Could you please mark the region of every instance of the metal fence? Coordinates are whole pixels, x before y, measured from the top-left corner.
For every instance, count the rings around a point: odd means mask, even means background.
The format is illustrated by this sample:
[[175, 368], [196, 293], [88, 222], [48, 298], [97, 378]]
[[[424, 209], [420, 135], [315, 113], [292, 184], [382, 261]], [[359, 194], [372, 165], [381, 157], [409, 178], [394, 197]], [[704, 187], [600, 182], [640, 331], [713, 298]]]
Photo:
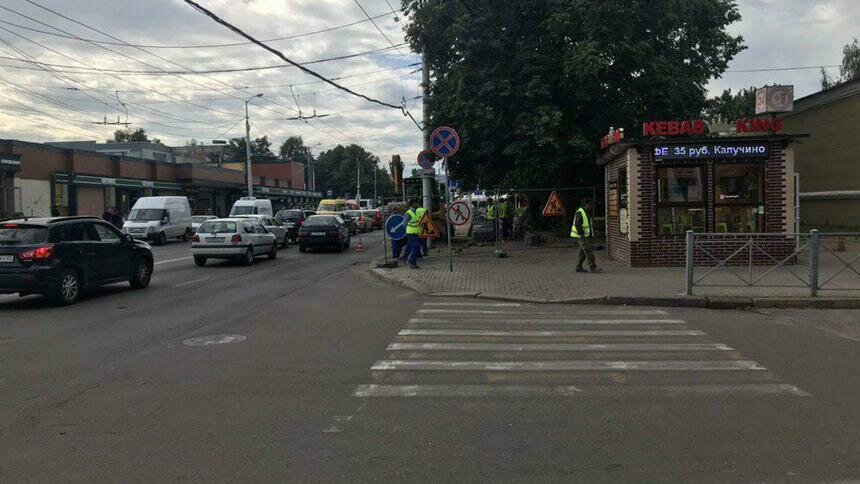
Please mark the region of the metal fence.
[[813, 230], [808, 233], [695, 233], [689, 230], [686, 234], [685, 267], [686, 295], [692, 295], [694, 287], [733, 287], [805, 288], [813, 298], [821, 291], [860, 291], [860, 232], [821, 232]]

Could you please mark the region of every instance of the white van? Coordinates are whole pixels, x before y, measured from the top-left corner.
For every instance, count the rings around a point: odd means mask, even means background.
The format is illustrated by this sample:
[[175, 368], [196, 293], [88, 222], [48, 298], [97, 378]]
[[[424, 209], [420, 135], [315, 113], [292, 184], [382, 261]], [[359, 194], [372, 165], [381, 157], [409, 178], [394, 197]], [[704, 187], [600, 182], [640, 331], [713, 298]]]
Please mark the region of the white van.
[[156, 196], [154, 197], [143, 197], [137, 200], [130, 212], [123, 226], [123, 231], [138, 239], [145, 239], [153, 241], [157, 245], [163, 245], [168, 238], [180, 238], [187, 241], [193, 234], [191, 227], [191, 209], [187, 198], [178, 196]]
[[230, 213], [230, 217], [241, 215], [263, 215], [274, 216], [273, 206], [270, 200], [266, 199], [260, 199], [253, 197], [243, 197], [236, 201], [232, 207]]

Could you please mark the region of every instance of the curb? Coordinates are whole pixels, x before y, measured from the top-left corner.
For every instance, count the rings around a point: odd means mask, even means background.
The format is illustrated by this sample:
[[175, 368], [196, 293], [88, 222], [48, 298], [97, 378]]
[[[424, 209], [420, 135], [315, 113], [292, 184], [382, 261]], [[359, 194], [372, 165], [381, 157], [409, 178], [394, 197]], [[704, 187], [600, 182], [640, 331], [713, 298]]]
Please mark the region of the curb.
[[430, 297], [469, 297], [482, 299], [535, 304], [605, 305], [626, 306], [644, 306], [686, 308], [703, 308], [719, 310], [756, 309], [860, 309], [860, 298], [761, 297], [757, 298], [718, 296], [660, 296], [656, 297], [638, 296], [617, 296], [554, 298], [538, 297], [464, 291], [433, 292], [427, 286], [416, 281], [398, 279], [388, 274], [382, 269], [375, 267], [380, 258], [370, 263], [369, 272], [376, 278], [388, 283], [411, 290]]

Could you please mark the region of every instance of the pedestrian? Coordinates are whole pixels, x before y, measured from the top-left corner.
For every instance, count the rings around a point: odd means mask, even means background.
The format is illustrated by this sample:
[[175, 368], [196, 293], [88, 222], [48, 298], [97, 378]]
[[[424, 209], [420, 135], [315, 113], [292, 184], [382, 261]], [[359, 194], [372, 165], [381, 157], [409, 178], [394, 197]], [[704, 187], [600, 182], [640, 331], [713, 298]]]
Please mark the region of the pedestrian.
[[512, 235], [513, 214], [507, 197], [503, 197], [500, 201], [499, 205], [498, 214], [502, 228], [502, 236], [506, 239], [510, 239]]
[[589, 215], [593, 209], [592, 201], [587, 199], [583, 201], [581, 208], [576, 211], [571, 229], [570, 236], [577, 240], [579, 247], [578, 260], [576, 268], [576, 272], [586, 272], [583, 265], [587, 258], [590, 272], [597, 274], [603, 270], [597, 267], [593, 251], [593, 230], [590, 223]]
[[396, 240], [392, 239], [392, 256], [393, 260], [398, 261], [401, 257], [401, 253], [403, 248], [404, 242], [407, 239], [398, 239]]
[[410, 203], [410, 209], [406, 211], [407, 223], [406, 231], [408, 240], [407, 250], [409, 267], [415, 269], [419, 268], [417, 264], [417, 259], [421, 251], [421, 247], [418, 236], [419, 232], [419, 226], [420, 218], [418, 214], [418, 201], [414, 198]]
[[515, 211], [515, 217], [513, 231], [515, 237], [519, 237], [522, 233], [525, 226], [526, 219], [528, 210], [528, 199], [524, 197], [519, 200], [516, 206]]
[[[428, 239], [420, 236], [424, 234], [424, 229], [419, 223], [419, 239], [421, 251], [418, 257], [420, 260], [424, 257], [429, 255], [428, 243]], [[427, 209], [423, 207], [419, 207], [416, 211], [420, 222], [423, 218], [427, 212]]]
[[494, 240], [496, 239], [498, 232], [498, 228], [497, 213], [493, 198], [487, 197], [487, 204], [485, 216], [485, 220], [492, 221], [493, 225]]

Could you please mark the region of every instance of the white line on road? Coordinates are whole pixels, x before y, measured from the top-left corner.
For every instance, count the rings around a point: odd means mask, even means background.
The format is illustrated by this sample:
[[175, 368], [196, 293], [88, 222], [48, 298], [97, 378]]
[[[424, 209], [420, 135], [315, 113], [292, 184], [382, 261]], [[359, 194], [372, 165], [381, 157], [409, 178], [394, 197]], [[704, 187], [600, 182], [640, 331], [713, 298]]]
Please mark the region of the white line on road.
[[454, 324], [458, 325], [473, 324], [562, 324], [605, 325], [634, 324], [654, 324], [683, 325], [687, 323], [683, 320], [671, 319], [565, 319], [483, 319], [437, 319], [413, 318], [408, 321], [409, 324]]
[[211, 277], [206, 277], [198, 279], [197, 279], [177, 284], [173, 286], [174, 288], [201, 282], [211, 279]]
[[475, 302], [455, 302], [424, 302], [423, 306], [439, 306], [446, 307], [444, 306], [461, 307], [519, 307], [524, 306], [520, 303], [497, 303]]
[[767, 395], [809, 397], [809, 393], [793, 385], [780, 383], [768, 384], [725, 384], [652, 386], [639, 385], [623, 386], [593, 386], [587, 387], [523, 385], [379, 385], [375, 384], [358, 385], [352, 395], [361, 398], [386, 397], [450, 397], [454, 398], [505, 397], [576, 397], [598, 396], [603, 397], [614, 396], [651, 395], [675, 397], [680, 396], [706, 396], [726, 394], [739, 395]]
[[504, 343], [420, 343], [399, 342], [388, 344], [387, 351], [514, 351], [518, 352], [539, 351], [622, 351], [629, 352], [644, 351], [649, 352], [716, 351], [733, 351], [732, 347], [719, 343], [630, 343], [592, 344], [574, 343], [570, 344], [560, 343], [530, 343], [526, 344]]
[[500, 315], [535, 315], [558, 316], [568, 316], [576, 314], [620, 315], [666, 315], [665, 311], [658, 310], [648, 311], [638, 311], [590, 310], [580, 310], [552, 312], [523, 311], [485, 310], [479, 309], [418, 309], [417, 313], [430, 314], [450, 313], [461, 314], [477, 314]]
[[172, 259], [160, 261], [156, 261], [154, 264], [155, 266], [172, 263], [184, 261], [189, 261], [193, 259], [192, 257], [184, 257], [182, 258]]
[[652, 336], [706, 336], [704, 332], [697, 330], [672, 330], [628, 331], [578, 330], [562, 331], [539, 331], [525, 330], [521, 331], [471, 330], [418, 330], [406, 329], [399, 332], [399, 336], [476, 336], [499, 337], [563, 337], [568, 336], [572, 337], [583, 336], [623, 336], [627, 337]]
[[659, 361], [616, 361], [594, 360], [564, 361], [450, 361], [428, 360], [379, 360], [372, 365], [371, 371], [549, 371], [717, 371], [744, 370], [765, 371], [766, 368], [751, 360], [682, 361], [669, 360]]

